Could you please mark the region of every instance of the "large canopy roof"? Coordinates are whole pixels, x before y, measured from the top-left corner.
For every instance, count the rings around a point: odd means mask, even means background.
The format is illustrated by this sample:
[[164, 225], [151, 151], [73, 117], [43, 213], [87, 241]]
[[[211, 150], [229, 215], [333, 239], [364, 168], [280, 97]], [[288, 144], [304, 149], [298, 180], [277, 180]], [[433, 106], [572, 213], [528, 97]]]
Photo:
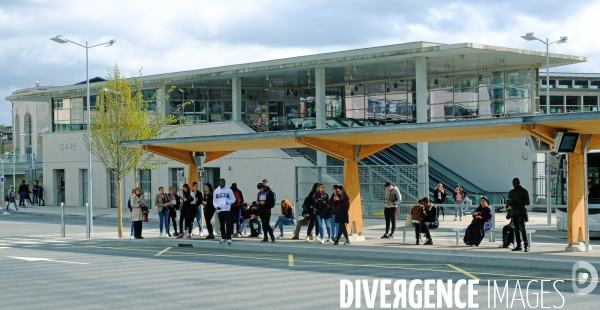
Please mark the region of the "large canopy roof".
[[286, 131], [263, 133], [235, 134], [146, 140], [122, 141], [121, 145], [132, 147], [143, 148], [154, 146], [162, 147], [173, 150], [193, 152], [214, 152], [279, 148], [297, 148], [308, 147], [318, 141], [317, 145], [324, 143], [347, 145], [389, 145], [397, 143], [432, 142], [438, 142], [464, 140], [476, 140], [523, 137], [528, 133], [547, 142], [552, 142], [554, 130], [574, 132], [582, 134], [600, 134], [600, 112], [575, 113], [533, 116], [467, 120], [451, 122], [438, 122], [415, 124], [405, 124], [382, 126]]

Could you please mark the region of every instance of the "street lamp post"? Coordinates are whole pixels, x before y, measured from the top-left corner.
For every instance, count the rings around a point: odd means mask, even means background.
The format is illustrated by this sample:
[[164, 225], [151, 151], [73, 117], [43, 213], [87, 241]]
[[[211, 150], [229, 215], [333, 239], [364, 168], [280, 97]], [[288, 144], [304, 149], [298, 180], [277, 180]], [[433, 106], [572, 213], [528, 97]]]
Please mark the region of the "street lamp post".
[[[107, 42], [95, 45], [89, 46], [87, 40], [85, 45], [80, 44], [71, 40], [67, 39], [60, 35], [50, 39], [51, 40], [61, 44], [67, 43], [69, 42], [86, 49], [86, 97], [87, 105], [86, 103], [87, 111], [87, 133], [88, 145], [91, 145], [91, 138], [90, 125], [91, 121], [90, 96], [89, 73], [89, 63], [88, 59], [89, 49], [98, 46], [106, 46], [106, 47], [114, 45], [117, 41], [113, 39]], [[89, 150], [88, 167], [88, 206], [86, 212], [86, 238], [90, 240], [90, 236], [92, 229], [92, 208], [93, 204], [92, 195], [92, 157], [91, 150]]]
[[[550, 114], [550, 95], [549, 91], [550, 87], [549, 82], [549, 45], [554, 44], [559, 44], [566, 43], [568, 39], [567, 35], [561, 37], [557, 41], [550, 42], [547, 37], [545, 41], [535, 37], [533, 31], [525, 35], [520, 37], [528, 41], [539, 41], [546, 45], [546, 99], [545, 105], [546, 107], [546, 114]], [[549, 151], [545, 153], [546, 157], [546, 199], [548, 205], [552, 204], [551, 201], [551, 188], [550, 171], [550, 167], [551, 155]]]

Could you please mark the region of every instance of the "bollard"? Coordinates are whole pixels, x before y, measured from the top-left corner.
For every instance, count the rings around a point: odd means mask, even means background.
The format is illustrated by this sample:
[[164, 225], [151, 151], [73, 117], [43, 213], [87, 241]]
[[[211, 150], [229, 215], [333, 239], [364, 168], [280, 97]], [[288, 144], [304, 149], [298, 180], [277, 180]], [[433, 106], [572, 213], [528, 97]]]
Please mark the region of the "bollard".
[[65, 220], [64, 207], [64, 203], [61, 203], [61, 237], [65, 237]]
[[552, 220], [552, 207], [548, 206], [547, 209], [547, 225], [549, 226], [553, 225], [551, 224]]
[[91, 207], [89, 207], [89, 203], [86, 203], [86, 210], [90, 209], [89, 214], [90, 212], [89, 220], [89, 224], [90, 234], [94, 233], [93, 232], [93, 217]]

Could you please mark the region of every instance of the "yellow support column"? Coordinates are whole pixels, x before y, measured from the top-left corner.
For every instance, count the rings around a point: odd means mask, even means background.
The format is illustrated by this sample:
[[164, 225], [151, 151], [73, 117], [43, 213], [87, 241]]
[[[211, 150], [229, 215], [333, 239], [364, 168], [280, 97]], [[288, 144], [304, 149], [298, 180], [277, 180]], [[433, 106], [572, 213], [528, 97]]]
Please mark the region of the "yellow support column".
[[586, 174], [584, 170], [584, 155], [580, 150], [580, 142], [575, 153], [568, 153], [568, 200], [567, 219], [568, 223], [567, 238], [568, 246], [564, 249], [567, 251], [584, 251], [585, 231], [585, 198], [587, 186], [584, 182]]
[[346, 159], [344, 162], [344, 181], [343, 185], [349, 197], [350, 202], [349, 219], [349, 227], [348, 232], [359, 235], [354, 235], [351, 239], [358, 241], [359, 240], [364, 240], [364, 237], [361, 236], [363, 231], [363, 216], [361, 204], [360, 190], [360, 186], [358, 172], [358, 162], [356, 161]]

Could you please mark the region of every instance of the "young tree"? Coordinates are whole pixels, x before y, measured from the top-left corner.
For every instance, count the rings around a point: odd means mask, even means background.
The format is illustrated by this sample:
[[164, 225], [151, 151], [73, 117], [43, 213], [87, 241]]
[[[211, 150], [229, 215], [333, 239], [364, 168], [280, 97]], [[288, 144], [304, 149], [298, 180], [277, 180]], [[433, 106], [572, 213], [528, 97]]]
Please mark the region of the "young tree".
[[116, 66], [109, 71], [106, 83], [99, 88], [95, 108], [90, 116], [91, 146], [85, 136], [86, 147], [102, 162], [106, 169], [112, 172], [117, 189], [118, 237], [123, 238], [121, 193], [122, 187], [120, 180], [133, 170], [148, 168], [156, 165], [149, 162], [155, 155], [140, 149], [124, 147], [117, 144], [123, 140], [144, 140], [162, 136], [170, 137], [176, 133], [176, 128], [172, 126], [165, 126], [175, 124], [178, 120], [178, 113], [168, 114], [162, 113], [159, 105], [155, 111], [150, 111], [148, 101], [156, 100], [156, 95], [152, 98], [145, 100], [142, 92], [143, 84], [139, 79], [128, 81], [120, 74], [119, 68]]

